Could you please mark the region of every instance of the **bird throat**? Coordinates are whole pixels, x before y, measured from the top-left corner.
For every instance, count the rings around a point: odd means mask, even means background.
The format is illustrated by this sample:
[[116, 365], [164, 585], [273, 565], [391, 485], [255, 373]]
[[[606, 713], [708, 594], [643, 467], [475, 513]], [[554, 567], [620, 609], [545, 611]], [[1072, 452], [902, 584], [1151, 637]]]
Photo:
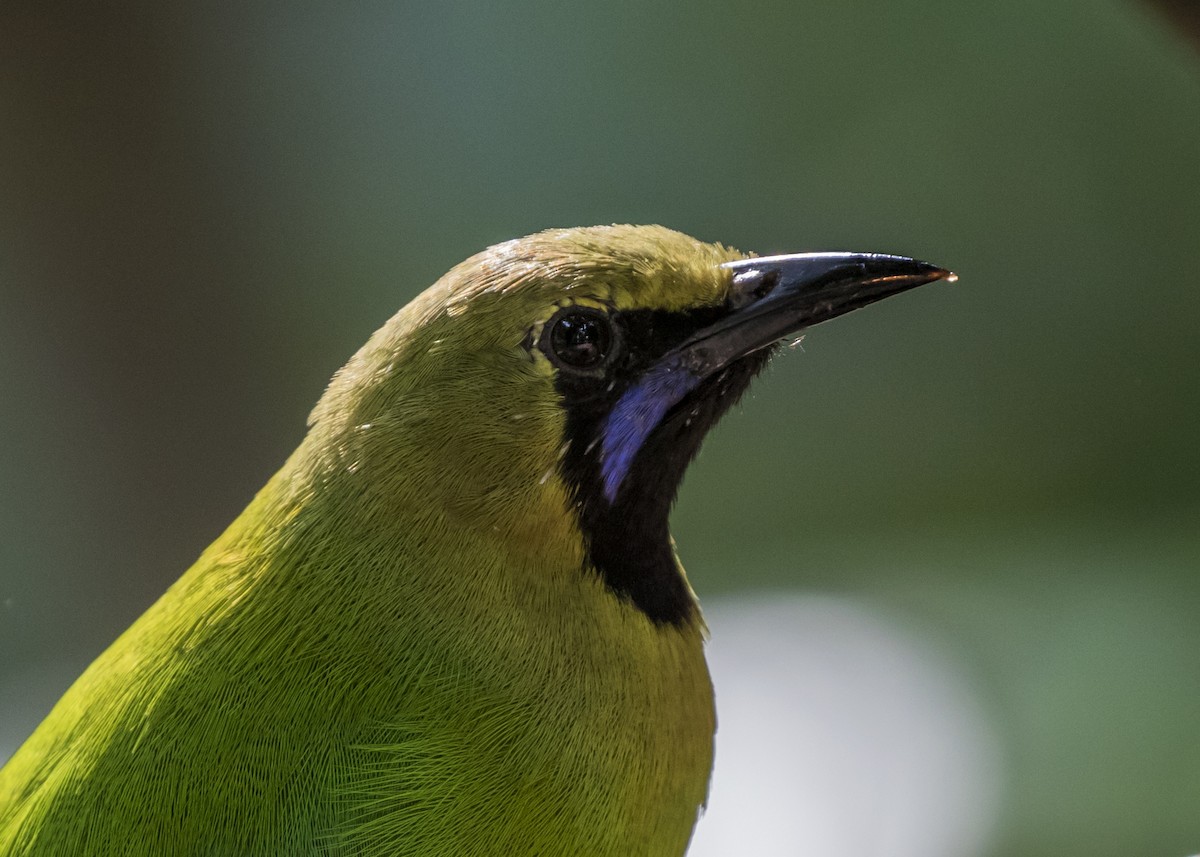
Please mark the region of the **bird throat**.
[[[566, 452], [560, 464], [563, 478], [572, 494], [579, 525], [585, 539], [588, 563], [615, 595], [628, 601], [657, 625], [683, 625], [694, 619], [698, 608], [675, 555], [670, 536], [668, 517], [686, 468], [697, 453], [706, 434], [737, 401], [770, 358], [771, 348], [737, 359], [710, 376], [689, 381], [681, 398], [679, 385], [649, 383], [657, 362], [670, 348], [711, 320], [710, 313], [618, 312], [629, 357], [602, 384], [561, 374], [555, 380], [566, 414], [565, 430]], [[656, 396], [669, 397], [669, 403], [656, 401]]]

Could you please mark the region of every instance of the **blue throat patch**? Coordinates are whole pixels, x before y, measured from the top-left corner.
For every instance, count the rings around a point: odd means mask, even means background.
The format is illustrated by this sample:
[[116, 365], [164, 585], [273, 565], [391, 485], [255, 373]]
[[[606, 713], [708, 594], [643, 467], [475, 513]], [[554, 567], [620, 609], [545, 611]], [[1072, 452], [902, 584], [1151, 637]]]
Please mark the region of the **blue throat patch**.
[[604, 495], [610, 504], [615, 502], [617, 494], [635, 459], [650, 434], [660, 423], [667, 412], [700, 384], [703, 378], [672, 362], [656, 365], [627, 389], [609, 413], [602, 428], [601, 469]]

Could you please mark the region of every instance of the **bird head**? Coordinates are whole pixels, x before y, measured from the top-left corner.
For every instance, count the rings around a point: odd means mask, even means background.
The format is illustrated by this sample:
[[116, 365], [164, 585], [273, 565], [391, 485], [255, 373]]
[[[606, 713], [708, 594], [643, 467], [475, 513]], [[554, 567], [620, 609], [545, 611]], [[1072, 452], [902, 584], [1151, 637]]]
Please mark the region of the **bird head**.
[[658, 625], [688, 623], [695, 614], [695, 602], [675, 555], [667, 520], [680, 480], [707, 432], [739, 398], [785, 336], [911, 287], [953, 276], [943, 269], [903, 257], [853, 253], [826, 253], [756, 258], [657, 226], [613, 226], [547, 231], [491, 247], [453, 268], [382, 327], [337, 375], [310, 420], [324, 451], [323, 478], [374, 475], [364, 483], [378, 511], [400, 502], [418, 502], [464, 526], [497, 532], [507, 541], [539, 549], [549, 531], [576, 533], [581, 561], [615, 594]]

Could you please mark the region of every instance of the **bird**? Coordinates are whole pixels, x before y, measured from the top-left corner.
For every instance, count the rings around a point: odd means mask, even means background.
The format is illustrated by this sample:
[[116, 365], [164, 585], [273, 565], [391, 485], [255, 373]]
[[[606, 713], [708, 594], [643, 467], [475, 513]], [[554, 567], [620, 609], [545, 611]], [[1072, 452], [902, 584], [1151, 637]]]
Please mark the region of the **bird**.
[[668, 517], [682, 478], [708, 430], [732, 407], [788, 336], [899, 292], [955, 276], [944, 268], [903, 256], [843, 251], [756, 257], [659, 226], [614, 225], [548, 230], [493, 246], [459, 264], [394, 315], [334, 376], [311, 414], [305, 439], [243, 511], [168, 591], [90, 665], [0, 772], [0, 855], [184, 855], [234, 857], [253, 855], [674, 857], [685, 852], [708, 792], [717, 715], [704, 653], [707, 630], [670, 534]]

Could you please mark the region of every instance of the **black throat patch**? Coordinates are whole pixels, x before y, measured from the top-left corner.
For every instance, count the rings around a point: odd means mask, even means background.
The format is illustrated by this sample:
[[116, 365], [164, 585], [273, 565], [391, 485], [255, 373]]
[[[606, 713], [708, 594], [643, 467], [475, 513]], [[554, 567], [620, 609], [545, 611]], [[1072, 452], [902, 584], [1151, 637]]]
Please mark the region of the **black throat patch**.
[[695, 616], [696, 604], [674, 558], [667, 518], [687, 466], [696, 455], [707, 432], [740, 397], [770, 358], [770, 347], [736, 360], [702, 381], [667, 411], [636, 451], [615, 495], [611, 499], [604, 486], [604, 432], [611, 412], [631, 386], [669, 350], [727, 313], [723, 307], [680, 313], [641, 310], [609, 313], [617, 342], [612, 360], [600, 372], [583, 373], [560, 367], [554, 380], [566, 413], [566, 452], [559, 467], [572, 494], [591, 563], [614, 594], [627, 599], [658, 625], [683, 625]]

